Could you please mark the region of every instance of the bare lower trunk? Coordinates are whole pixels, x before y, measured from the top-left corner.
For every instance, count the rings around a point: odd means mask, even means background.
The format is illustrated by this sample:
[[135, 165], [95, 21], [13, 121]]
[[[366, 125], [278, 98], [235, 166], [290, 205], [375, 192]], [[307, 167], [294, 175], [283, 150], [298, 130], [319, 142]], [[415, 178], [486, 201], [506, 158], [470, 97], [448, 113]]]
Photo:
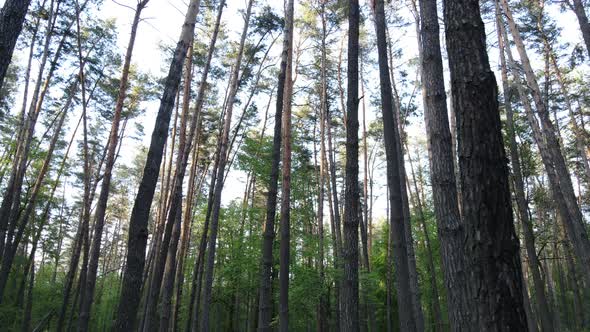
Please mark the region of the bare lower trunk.
[[527, 331], [527, 325], [522, 293], [522, 273], [519, 254], [519, 246], [514, 227], [509, 186], [507, 161], [503, 144], [497, 97], [497, 84], [487, 58], [484, 27], [480, 13], [479, 2], [472, 0], [444, 0], [444, 16], [451, 81], [453, 104], [457, 121], [460, 178], [462, 199], [462, 214], [466, 234], [465, 247], [470, 253], [467, 257], [468, 282], [473, 294], [470, 302], [472, 317], [471, 330], [489, 331], [498, 330], [512, 330]]
[[359, 127], [358, 114], [359, 42], [359, 27], [360, 13], [358, 0], [349, 0], [348, 5], [348, 19], [349, 23], [348, 36], [347, 96], [346, 107], [346, 155], [345, 178], [345, 209], [344, 213], [342, 250], [343, 270], [341, 297], [341, 332], [359, 331], [359, 251], [358, 244], [359, 236], [358, 232], [359, 224], [359, 190], [358, 175], [359, 171], [358, 162], [359, 145], [358, 132]]
[[399, 162], [403, 160], [398, 124], [394, 115], [398, 112], [393, 98], [388, 61], [384, 5], [383, 0], [377, 0], [375, 10], [375, 26], [377, 37], [378, 56], [381, 93], [382, 112], [384, 125], [384, 139], [387, 163], [387, 180], [389, 192], [390, 212], [390, 238], [394, 254], [393, 259], [397, 293], [398, 310], [400, 329], [404, 331], [416, 331], [417, 327], [414, 309], [415, 301], [411, 289], [407, 242], [408, 236], [404, 219], [404, 199], [402, 189], [406, 187], [402, 182], [402, 167]]

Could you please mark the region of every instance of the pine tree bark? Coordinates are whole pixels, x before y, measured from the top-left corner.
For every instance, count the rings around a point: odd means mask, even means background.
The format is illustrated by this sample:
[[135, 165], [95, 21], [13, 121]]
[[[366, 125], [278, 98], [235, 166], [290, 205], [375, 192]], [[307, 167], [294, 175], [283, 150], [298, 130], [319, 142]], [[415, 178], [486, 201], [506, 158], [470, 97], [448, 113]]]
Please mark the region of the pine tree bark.
[[0, 11], [0, 89], [2, 88], [3, 82], [9, 65], [11, 61], [13, 52], [18, 38], [21, 32], [31, 0], [7, 0]]
[[467, 262], [472, 299], [469, 304], [472, 312], [472, 323], [470, 329], [483, 331], [514, 330], [527, 331], [527, 326], [522, 293], [522, 273], [519, 254], [519, 246], [514, 227], [508, 178], [508, 170], [502, 138], [495, 77], [490, 67], [486, 51], [484, 26], [480, 14], [479, 2], [472, 0], [444, 0], [444, 19], [451, 80], [452, 97], [457, 123], [460, 178], [462, 199], [462, 214], [466, 234], [465, 247], [468, 253]]
[[446, 101], [446, 94], [443, 76], [443, 66], [440, 46], [439, 27], [436, 0], [419, 0], [420, 14], [419, 48], [421, 63], [422, 92], [424, 103], [424, 115], [426, 127], [434, 208], [437, 224], [437, 231], [439, 236], [442, 261], [442, 267], [448, 299], [449, 322], [452, 331], [461, 331], [468, 330], [470, 325], [470, 309], [467, 282], [464, 242], [464, 230], [459, 210], [458, 196], [456, 184], [452, 137], [449, 126]]
[[343, 226], [343, 245], [342, 249], [343, 271], [341, 298], [341, 324], [340, 328], [342, 332], [359, 331], [359, 325], [359, 251], [358, 245], [359, 235], [359, 187], [358, 178], [359, 168], [358, 164], [359, 144], [358, 131], [359, 127], [358, 114], [359, 46], [359, 30], [360, 12], [358, 0], [349, 0], [348, 5], [348, 19], [349, 23], [348, 34], [347, 96], [346, 107], [346, 154], [345, 177], [345, 207]]
[[392, 87], [390, 79], [385, 23], [384, 0], [377, 0], [374, 7], [378, 54], [380, 84], [385, 148], [387, 163], [387, 181], [389, 192], [389, 200], [391, 208], [389, 209], [390, 221], [390, 238], [394, 254], [394, 270], [397, 292], [398, 310], [400, 329], [404, 331], [416, 331], [417, 327], [414, 309], [414, 305], [407, 306], [409, 300], [411, 304], [415, 301], [412, 294], [410, 282], [410, 276], [408, 256], [406, 227], [404, 223], [404, 207], [402, 188], [406, 188], [402, 184], [400, 159], [402, 161], [399, 129], [395, 114], [397, 112], [392, 93]]
[[179, 40], [177, 44], [166, 81], [150, 145], [142, 178], [134, 204], [130, 220], [126, 262], [116, 322], [114, 327], [114, 331], [128, 331], [133, 329], [135, 325], [138, 305], [140, 299], [143, 269], [145, 264], [145, 255], [148, 232], [147, 228], [150, 210], [159, 173], [163, 149], [167, 139], [170, 119], [175, 97], [178, 90], [183, 65], [188, 49], [194, 38], [194, 29], [197, 15], [199, 11], [200, 0], [190, 0]]
[[262, 258], [260, 284], [258, 330], [261, 331], [271, 331], [272, 309], [272, 277], [273, 255], [273, 247], [275, 235], [275, 225], [278, 185], [279, 169], [282, 136], [281, 138], [285, 90], [288, 64], [291, 60], [292, 56], [293, 34], [293, 19], [294, 11], [293, 0], [290, 0], [286, 7], [285, 16], [285, 23], [283, 31], [283, 43], [281, 57], [280, 70], [278, 78], [275, 114], [275, 123], [273, 137], [273, 145], [271, 157], [272, 161], [270, 177], [266, 205], [266, 217], [263, 234]]
[[[279, 278], [279, 331], [286, 332], [289, 330], [289, 305], [288, 307], [289, 283], [290, 253], [290, 229], [291, 189], [291, 108], [293, 88], [292, 67], [292, 53], [290, 53], [287, 65], [284, 88], [282, 119], [282, 142], [283, 146], [282, 153], [281, 195], [280, 218]], [[287, 5], [292, 8], [294, 1], [290, 0]], [[288, 11], [293, 11], [289, 7]]]

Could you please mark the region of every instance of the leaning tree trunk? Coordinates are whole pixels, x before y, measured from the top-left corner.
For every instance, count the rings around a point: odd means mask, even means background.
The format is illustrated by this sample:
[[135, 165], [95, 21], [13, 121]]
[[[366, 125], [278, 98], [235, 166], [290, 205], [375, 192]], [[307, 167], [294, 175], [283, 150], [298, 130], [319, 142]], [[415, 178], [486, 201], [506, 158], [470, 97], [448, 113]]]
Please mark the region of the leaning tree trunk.
[[399, 320], [401, 331], [416, 331], [417, 326], [414, 315], [413, 305], [407, 305], [414, 302], [410, 288], [410, 275], [407, 251], [407, 239], [404, 218], [402, 188], [401, 169], [400, 160], [401, 148], [398, 124], [394, 116], [396, 109], [393, 98], [389, 69], [385, 25], [385, 16], [383, 0], [377, 0], [375, 10], [375, 26], [377, 37], [377, 41], [382, 111], [384, 126], [384, 135], [387, 164], [387, 182], [389, 191], [390, 211], [390, 235], [394, 253], [394, 271], [396, 282]]
[[116, 156], [120, 122], [126, 96], [131, 59], [141, 13], [147, 4], [148, 0], [143, 0], [137, 4], [131, 30], [131, 32], [125, 57], [119, 89], [109, 137], [107, 143], [107, 150], [105, 164], [105, 170], [102, 179], [101, 189], [96, 207], [95, 216], [94, 233], [88, 271], [85, 284], [82, 291], [85, 293], [82, 300], [78, 326], [79, 331], [87, 331], [90, 318], [90, 311], [93, 302], [102, 237], [102, 231], [104, 226], [107, 204], [110, 191], [110, 184]]
[[168, 134], [168, 129], [175, 98], [179, 86], [183, 63], [190, 45], [194, 38], [194, 29], [197, 15], [199, 10], [200, 0], [190, 0], [179, 40], [177, 44], [166, 81], [149, 149], [143, 174], [134, 204], [130, 220], [126, 262], [116, 321], [114, 331], [128, 331], [134, 329], [139, 302], [141, 294], [142, 276], [145, 263], [145, 255], [148, 233], [148, 220], [155, 189], [158, 179], [163, 150]]
[[11, 61], [13, 52], [18, 38], [21, 32], [28, 8], [31, 1], [29, 0], [7, 0], [0, 11], [0, 90], [2, 87], [4, 78], [6, 74], [9, 65]]
[[576, 14], [582, 34], [583, 38], [588, 53], [590, 56], [590, 24], [584, 7], [583, 0], [572, 0], [571, 4], [568, 0], [566, 2], [574, 12]]
[[[539, 311], [537, 315], [540, 319], [542, 331], [553, 331], [552, 317], [547, 300], [543, 279], [541, 277], [541, 268], [536, 249], [532, 223], [529, 216], [528, 206], [525, 194], [524, 183], [516, 138], [513, 112], [511, 103], [512, 91], [509, 85], [504, 49], [505, 45], [500, 29], [500, 23], [498, 18], [497, 24], [498, 28], [497, 31], [501, 65], [502, 85], [504, 97], [504, 107], [506, 111], [508, 140], [512, 170], [514, 189], [518, 215], [522, 223], [525, 245], [530, 267]], [[496, 7], [497, 15], [499, 15], [499, 8], [496, 1]]]
[[236, 60], [230, 81], [230, 87], [228, 95], [223, 131], [221, 138], [219, 154], [219, 165], [217, 171], [217, 179], [214, 190], [213, 207], [211, 217], [211, 228], [210, 237], [207, 250], [207, 260], [205, 268], [205, 285], [203, 297], [203, 309], [201, 325], [202, 332], [208, 332], [210, 328], [209, 316], [211, 307], [212, 293], [216, 243], [220, 215], [221, 201], [221, 196], [224, 184], [224, 179], [225, 169], [227, 162], [229, 136], [231, 129], [231, 120], [237, 92], [239, 87], [238, 84], [239, 75], [250, 19], [251, 11], [254, 0], [249, 0], [247, 6], [244, 24]]
[[473, 315], [470, 329], [486, 331], [511, 330], [527, 331], [527, 325], [522, 293], [522, 273], [519, 254], [519, 245], [514, 226], [508, 177], [508, 168], [502, 138], [500, 117], [498, 108], [496, 79], [490, 68], [486, 48], [484, 26], [480, 15], [479, 0], [444, 0], [444, 19], [451, 77], [452, 101], [457, 121], [457, 126], [460, 178], [462, 199], [462, 213], [466, 235], [465, 247], [470, 253], [467, 258], [468, 283], [472, 291], [471, 311]]
[[[565, 208], [558, 208], [562, 221], [584, 272], [583, 275], [587, 283], [590, 284], [590, 241], [585, 226], [585, 222], [576, 198], [571, 179], [553, 124], [549, 118], [548, 109], [543, 101], [541, 91], [529, 60], [522, 38], [514, 20], [508, 4], [505, 0], [500, 0], [505, 15], [522, 63], [527, 84], [530, 88], [535, 106], [541, 122], [541, 140], [536, 140], [540, 150], [546, 150], [545, 157], [541, 153], [549, 175], [551, 167], [556, 176], [549, 176], [553, 191], [560, 191], [553, 194], [563, 197], [555, 200], [558, 202], [563, 201]], [[532, 122], [537, 120], [531, 118]]]

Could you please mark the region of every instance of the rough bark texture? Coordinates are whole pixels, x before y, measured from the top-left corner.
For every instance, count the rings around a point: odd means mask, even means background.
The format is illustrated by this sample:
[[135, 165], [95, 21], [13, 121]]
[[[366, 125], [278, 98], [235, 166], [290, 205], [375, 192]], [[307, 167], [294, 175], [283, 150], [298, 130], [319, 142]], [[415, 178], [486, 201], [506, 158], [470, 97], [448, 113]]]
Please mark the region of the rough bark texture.
[[390, 232], [391, 242], [394, 254], [394, 273], [396, 282], [399, 322], [401, 331], [416, 331], [416, 323], [414, 315], [414, 301], [410, 285], [410, 275], [408, 257], [406, 229], [404, 223], [404, 214], [402, 190], [406, 186], [402, 184], [400, 159], [401, 149], [398, 124], [395, 118], [396, 108], [393, 98], [389, 69], [385, 25], [385, 16], [383, 0], [377, 0], [375, 10], [375, 26], [377, 37], [378, 58], [382, 109], [385, 147], [387, 163], [387, 180], [389, 191], [389, 200], [391, 208], [389, 209], [390, 221]]
[[464, 230], [459, 210], [458, 197], [456, 184], [452, 137], [450, 130], [446, 102], [446, 95], [443, 74], [443, 66], [440, 46], [439, 27], [436, 0], [420, 0], [419, 4], [420, 8], [420, 28], [421, 75], [423, 87], [422, 91], [424, 103], [424, 110], [430, 166], [430, 173], [435, 213], [440, 244], [443, 271], [448, 300], [449, 323], [452, 331], [463, 331], [469, 329], [470, 311], [466, 274], [464, 240]]
[[[289, 330], [289, 303], [288, 299], [289, 291], [290, 244], [290, 226], [291, 192], [291, 131], [291, 102], [293, 90], [292, 66], [293, 58], [292, 46], [288, 57], [284, 88], [282, 126], [282, 142], [283, 146], [282, 155], [281, 193], [280, 222], [279, 277], [279, 331], [286, 332]], [[289, 13], [294, 12], [294, 1], [290, 0], [287, 4]], [[292, 15], [286, 24], [292, 25]]]
[[359, 127], [358, 114], [359, 42], [359, 26], [360, 16], [358, 0], [349, 0], [348, 5], [348, 18], [349, 22], [348, 37], [347, 95], [346, 108], [346, 154], [345, 177], [345, 207], [343, 225], [343, 245], [342, 249], [343, 271], [341, 298], [341, 323], [340, 330], [344, 332], [359, 331], [359, 250], [358, 246], [359, 234], [359, 188], [358, 179], [359, 167], [358, 162], [359, 144], [358, 131]]
[[177, 44], [166, 81], [149, 149], [143, 174], [135, 201], [130, 219], [126, 261], [121, 293], [118, 308], [117, 319], [114, 327], [115, 331], [128, 331], [134, 329], [141, 292], [142, 276], [145, 263], [145, 255], [148, 233], [148, 220], [155, 189], [158, 179], [164, 146], [167, 140], [169, 124], [176, 94], [178, 90], [183, 65], [188, 49], [194, 38], [194, 28], [201, 0], [191, 0], [187, 11], [179, 40]]
[[444, 0], [444, 18], [451, 79], [452, 96], [457, 122], [458, 148], [463, 217], [466, 236], [465, 247], [467, 254], [467, 265], [473, 300], [470, 304], [473, 312], [471, 330], [490, 331], [527, 330], [527, 325], [522, 293], [522, 273], [519, 254], [519, 246], [514, 227], [509, 186], [507, 161], [503, 144], [498, 106], [496, 81], [487, 58], [484, 26], [480, 14], [479, 2], [474, 0]]
[[0, 11], [0, 90], [2, 87], [4, 78], [12, 58], [13, 51], [23, 26], [28, 8], [31, 1], [29, 0], [7, 0]]

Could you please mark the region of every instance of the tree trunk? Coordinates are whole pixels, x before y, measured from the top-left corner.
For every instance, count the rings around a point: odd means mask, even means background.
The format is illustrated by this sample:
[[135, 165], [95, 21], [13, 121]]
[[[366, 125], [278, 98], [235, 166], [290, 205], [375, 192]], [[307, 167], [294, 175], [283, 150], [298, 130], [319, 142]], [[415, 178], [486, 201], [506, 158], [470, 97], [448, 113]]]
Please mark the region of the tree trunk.
[[221, 196], [224, 183], [223, 178], [227, 161], [229, 134], [231, 130], [231, 121], [235, 99], [238, 89], [238, 81], [242, 58], [249, 25], [252, 5], [254, 0], [249, 0], [248, 4], [241, 38], [236, 60], [231, 77], [224, 123], [219, 153], [219, 165], [217, 171], [217, 179], [214, 190], [213, 207], [211, 218], [211, 230], [207, 253], [207, 263], [205, 267], [205, 286], [203, 300], [203, 309], [201, 325], [202, 332], [209, 332], [210, 326], [209, 318], [211, 306], [216, 243], [220, 215], [221, 201]]
[[117, 317], [114, 329], [116, 331], [128, 331], [134, 329], [141, 291], [142, 277], [145, 260], [145, 255], [148, 232], [147, 227], [153, 197], [158, 178], [162, 156], [163, 148], [166, 142], [171, 113], [174, 103], [174, 98], [178, 90], [183, 65], [188, 49], [194, 38], [194, 29], [197, 15], [199, 10], [200, 0], [191, 0], [188, 7], [181, 33], [170, 67], [160, 105], [141, 182], [137, 194], [130, 219], [126, 261], [120, 300], [119, 300]]
[[527, 326], [522, 293], [522, 273], [519, 254], [519, 246], [514, 227], [508, 178], [508, 170], [502, 138], [495, 77], [490, 68], [486, 50], [484, 26], [480, 14], [479, 2], [472, 0], [444, 0], [444, 17], [451, 81], [453, 104], [457, 121], [460, 179], [462, 195], [462, 214], [466, 234], [465, 247], [470, 253], [467, 258], [468, 283], [471, 288], [473, 301], [469, 303], [473, 315], [471, 329], [484, 331], [503, 330], [527, 331]]
[[31, 1], [29, 0], [7, 0], [0, 11], [0, 90], [2, 87], [4, 78], [12, 58], [13, 51], [23, 26], [28, 8]]
[[449, 127], [446, 100], [446, 95], [443, 76], [443, 65], [440, 47], [439, 26], [436, 1], [430, 0], [419, 0], [420, 18], [419, 48], [421, 64], [422, 92], [424, 103], [424, 115], [426, 127], [434, 208], [437, 224], [437, 230], [440, 241], [440, 247], [442, 262], [442, 267], [448, 298], [449, 323], [452, 331], [461, 331], [468, 330], [470, 326], [470, 310], [467, 283], [465, 255], [463, 243], [464, 239], [464, 228], [460, 216], [455, 174], [455, 168], [452, 137]]
[[587, 16], [585, 10], [584, 5], [582, 0], [572, 0], [571, 4], [568, 0], [566, 2], [574, 12], [576, 14], [585, 45], [588, 53], [590, 56], [590, 24]]
[[390, 212], [390, 237], [393, 250], [395, 254], [393, 258], [394, 262], [394, 272], [396, 281], [398, 309], [400, 329], [404, 331], [416, 331], [417, 327], [414, 314], [414, 305], [407, 305], [414, 302], [411, 290], [407, 243], [406, 229], [404, 223], [404, 215], [402, 189], [401, 167], [400, 163], [402, 150], [400, 143], [399, 128], [394, 115], [397, 111], [393, 100], [388, 61], [384, 5], [383, 0], [377, 0], [375, 10], [375, 26], [377, 37], [378, 56], [380, 84], [386, 158], [387, 162], [387, 181], [389, 192]]
[[418, 184], [414, 170], [412, 161], [409, 149], [407, 149], [409, 164], [410, 162], [410, 169], [414, 186], [414, 205], [418, 212], [418, 218], [420, 221], [420, 225], [424, 234], [424, 240], [427, 253], [427, 268], [429, 276], [432, 294], [432, 312], [434, 324], [434, 331], [444, 331], [444, 328], [442, 314], [439, 297], [438, 283], [437, 280], [434, 259], [433, 250], [429, 234], [426, 223], [426, 218], [424, 214], [424, 208], [422, 199], [418, 188]]
[[[539, 86], [529, 60], [522, 38], [506, 1], [500, 0], [505, 14], [515, 43], [520, 56], [527, 84], [530, 88], [538, 115], [541, 121], [541, 134], [537, 140], [548, 175], [552, 171], [556, 176], [549, 175], [554, 194], [561, 197], [554, 200], [564, 206], [558, 206], [562, 221], [581, 265], [584, 270], [584, 276], [586, 283], [590, 284], [590, 242], [583, 217], [576, 199], [569, 172], [566, 165], [554, 127], [549, 118], [548, 111], [542, 97]], [[536, 122], [536, 118], [530, 117], [530, 122]], [[526, 95], [520, 97], [526, 98]]]
[[[288, 58], [285, 79], [283, 100], [282, 123], [282, 142], [283, 146], [282, 155], [282, 179], [280, 217], [280, 242], [279, 265], [279, 331], [286, 332], [289, 330], [289, 306], [288, 308], [290, 253], [290, 235], [291, 181], [291, 108], [293, 88], [292, 69], [292, 48], [289, 48]], [[292, 8], [295, 1], [291, 0], [288, 2], [289, 12], [293, 12]], [[290, 26], [293, 24], [288, 22]]]
[[[506, 111], [508, 140], [512, 170], [513, 181], [519, 219], [521, 220], [523, 229], [525, 246], [533, 279], [538, 308], [538, 316], [540, 319], [542, 331], [553, 331], [553, 325], [549, 308], [545, 292], [544, 283], [541, 277], [541, 268], [536, 249], [532, 223], [529, 217], [528, 206], [525, 195], [523, 178], [515, 134], [515, 129], [511, 99], [512, 95], [508, 80], [506, 63], [504, 53], [504, 41], [499, 27], [501, 22], [497, 22], [498, 26], [497, 30], [501, 64], [502, 84], [504, 95], [504, 107]], [[496, 7], [497, 15], [499, 15], [499, 8], [496, 1]]]
[[278, 78], [275, 117], [275, 123], [273, 137], [272, 161], [269, 185], [266, 204], [266, 220], [264, 225], [260, 284], [258, 329], [261, 331], [271, 331], [272, 309], [272, 282], [273, 248], [275, 233], [276, 203], [277, 199], [281, 141], [282, 124], [285, 90], [287, 75], [288, 64], [291, 60], [292, 55], [293, 33], [293, 20], [294, 10], [293, 1], [290, 0], [286, 8], [285, 15], [285, 23], [283, 33], [283, 46], [281, 56], [280, 70]]
[[110, 134], [107, 143], [107, 151], [105, 163], [105, 171], [102, 180], [101, 189], [98, 200], [95, 213], [95, 222], [92, 249], [90, 255], [89, 268], [86, 279], [86, 283], [83, 288], [84, 295], [82, 298], [80, 314], [78, 325], [78, 331], [87, 331], [89, 322], [91, 307], [93, 302], [102, 237], [102, 233], [105, 221], [105, 217], [110, 188], [110, 184], [116, 156], [117, 147], [120, 122], [127, 91], [129, 72], [135, 39], [142, 9], [147, 5], [148, 0], [143, 0], [137, 4], [133, 21], [129, 40], [124, 62], [117, 100], [113, 117]]
[[359, 269], [358, 265], [359, 257], [358, 239], [359, 217], [359, 190], [358, 175], [359, 171], [358, 160], [359, 146], [358, 131], [359, 127], [358, 114], [359, 42], [359, 29], [360, 13], [358, 0], [349, 0], [348, 5], [348, 19], [349, 23], [348, 34], [348, 52], [346, 118], [346, 155], [345, 178], [345, 206], [343, 232], [343, 240], [342, 257], [344, 270], [342, 283], [341, 298], [342, 303], [341, 328], [342, 332], [359, 331]]

